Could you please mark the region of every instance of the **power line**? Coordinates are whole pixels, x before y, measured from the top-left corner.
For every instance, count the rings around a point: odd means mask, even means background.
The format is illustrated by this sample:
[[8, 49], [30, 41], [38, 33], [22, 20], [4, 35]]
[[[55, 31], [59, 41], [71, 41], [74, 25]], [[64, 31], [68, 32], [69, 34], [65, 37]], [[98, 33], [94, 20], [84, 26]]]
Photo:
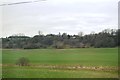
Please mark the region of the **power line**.
[[30, 3], [42, 1], [46, 1], [44, 0], [35, 0], [37, 1], [32, 1], [20, 2], [13, 3], [1, 4], [0, 5], [1, 6], [13, 5], [22, 4]]

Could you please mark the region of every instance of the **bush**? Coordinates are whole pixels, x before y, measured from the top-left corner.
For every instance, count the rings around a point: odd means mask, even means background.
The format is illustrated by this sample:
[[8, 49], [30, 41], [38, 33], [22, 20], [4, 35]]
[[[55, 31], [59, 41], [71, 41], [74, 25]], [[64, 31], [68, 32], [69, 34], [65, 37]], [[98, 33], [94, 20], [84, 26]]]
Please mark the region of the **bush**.
[[53, 48], [60, 49], [64, 49], [65, 47], [64, 43], [59, 41], [60, 42], [56, 42], [53, 44]]
[[29, 60], [27, 58], [23, 57], [21, 59], [20, 57], [16, 63], [16, 65], [23, 66], [29, 66]]

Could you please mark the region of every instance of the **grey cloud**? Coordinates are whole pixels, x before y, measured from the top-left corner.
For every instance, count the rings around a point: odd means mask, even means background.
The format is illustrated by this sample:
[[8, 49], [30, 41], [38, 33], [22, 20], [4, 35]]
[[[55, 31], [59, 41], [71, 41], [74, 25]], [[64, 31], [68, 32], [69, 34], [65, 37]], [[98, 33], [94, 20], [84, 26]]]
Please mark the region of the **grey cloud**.
[[49, 1], [38, 3], [22, 5], [10, 6], [9, 7], [7, 6], [3, 8], [3, 36], [6, 36], [11, 35], [14, 33], [19, 33], [21, 32], [26, 34], [27, 35], [33, 35], [37, 34], [38, 29], [39, 30], [43, 31], [43, 33], [53, 33], [57, 34], [59, 32], [66, 32], [70, 34], [76, 34], [80, 31], [82, 31], [86, 33], [90, 33], [92, 31], [98, 32], [99, 31], [108, 28], [118, 28], [116, 27], [117, 23], [117, 0], [91, 0], [93, 1], [87, 0], [64, 0], [47, 0]]

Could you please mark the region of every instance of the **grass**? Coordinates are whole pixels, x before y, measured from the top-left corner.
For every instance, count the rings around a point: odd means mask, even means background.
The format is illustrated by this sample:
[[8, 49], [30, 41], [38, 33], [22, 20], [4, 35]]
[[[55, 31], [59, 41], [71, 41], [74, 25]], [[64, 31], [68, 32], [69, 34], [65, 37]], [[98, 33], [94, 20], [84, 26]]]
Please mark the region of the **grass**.
[[[50, 66], [55, 66], [53, 65], [62, 66], [82, 66], [80, 65], [89, 67], [100, 66], [109, 68], [113, 67], [117, 67], [118, 65], [118, 52], [117, 48], [82, 48], [80, 49], [39, 49], [21, 50], [17, 49], [13, 50], [5, 49], [3, 51], [2, 58], [3, 56], [3, 73], [3, 77], [12, 78], [16, 77], [17, 78], [91, 78], [89, 77], [96, 78], [103, 78], [107, 77], [111, 78], [116, 77], [114, 78], [118, 77], [117, 72], [116, 70], [109, 71], [99, 70], [101, 71], [95, 70], [77, 69], [78, 70], [73, 69], [69, 70], [69, 69], [49, 68], [39, 67], [36, 68], [35, 66], [41, 66], [39, 65]], [[23, 67], [15, 66], [16, 61], [21, 57], [25, 57], [29, 59], [30, 61], [30, 65], [33, 65], [28, 67]], [[4, 65], [8, 65], [6, 66], [4, 66]]]
[[39, 70], [39, 68], [29, 67], [20, 67], [22, 68], [18, 67], [5, 67], [4, 70], [5, 68], [3, 75], [4, 73], [3, 77], [13, 78], [11, 77], [18, 78], [27, 78], [25, 77], [34, 78], [113, 78], [118, 77], [116, 73], [117, 73], [116, 71], [106, 72], [108, 71], [104, 72], [106, 71], [100, 71], [84, 70], [67, 70], [51, 69], [44, 69], [40, 68]]

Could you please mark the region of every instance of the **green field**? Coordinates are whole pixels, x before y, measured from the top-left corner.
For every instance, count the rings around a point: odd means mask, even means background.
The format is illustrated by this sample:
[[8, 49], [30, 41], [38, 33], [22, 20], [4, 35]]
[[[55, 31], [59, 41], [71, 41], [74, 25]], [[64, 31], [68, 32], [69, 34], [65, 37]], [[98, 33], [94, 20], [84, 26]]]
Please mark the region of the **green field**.
[[[4, 49], [2, 54], [3, 62], [3, 77], [6, 78], [114, 78], [118, 77], [117, 71], [118, 61], [118, 49], [116, 48], [81, 48], [79, 49], [35, 49], [21, 50], [17, 49], [13, 50], [14, 49], [8, 50], [10, 49]], [[25, 57], [29, 59], [30, 61], [30, 66], [18, 67], [20, 66], [15, 65], [16, 61], [21, 57]]]

